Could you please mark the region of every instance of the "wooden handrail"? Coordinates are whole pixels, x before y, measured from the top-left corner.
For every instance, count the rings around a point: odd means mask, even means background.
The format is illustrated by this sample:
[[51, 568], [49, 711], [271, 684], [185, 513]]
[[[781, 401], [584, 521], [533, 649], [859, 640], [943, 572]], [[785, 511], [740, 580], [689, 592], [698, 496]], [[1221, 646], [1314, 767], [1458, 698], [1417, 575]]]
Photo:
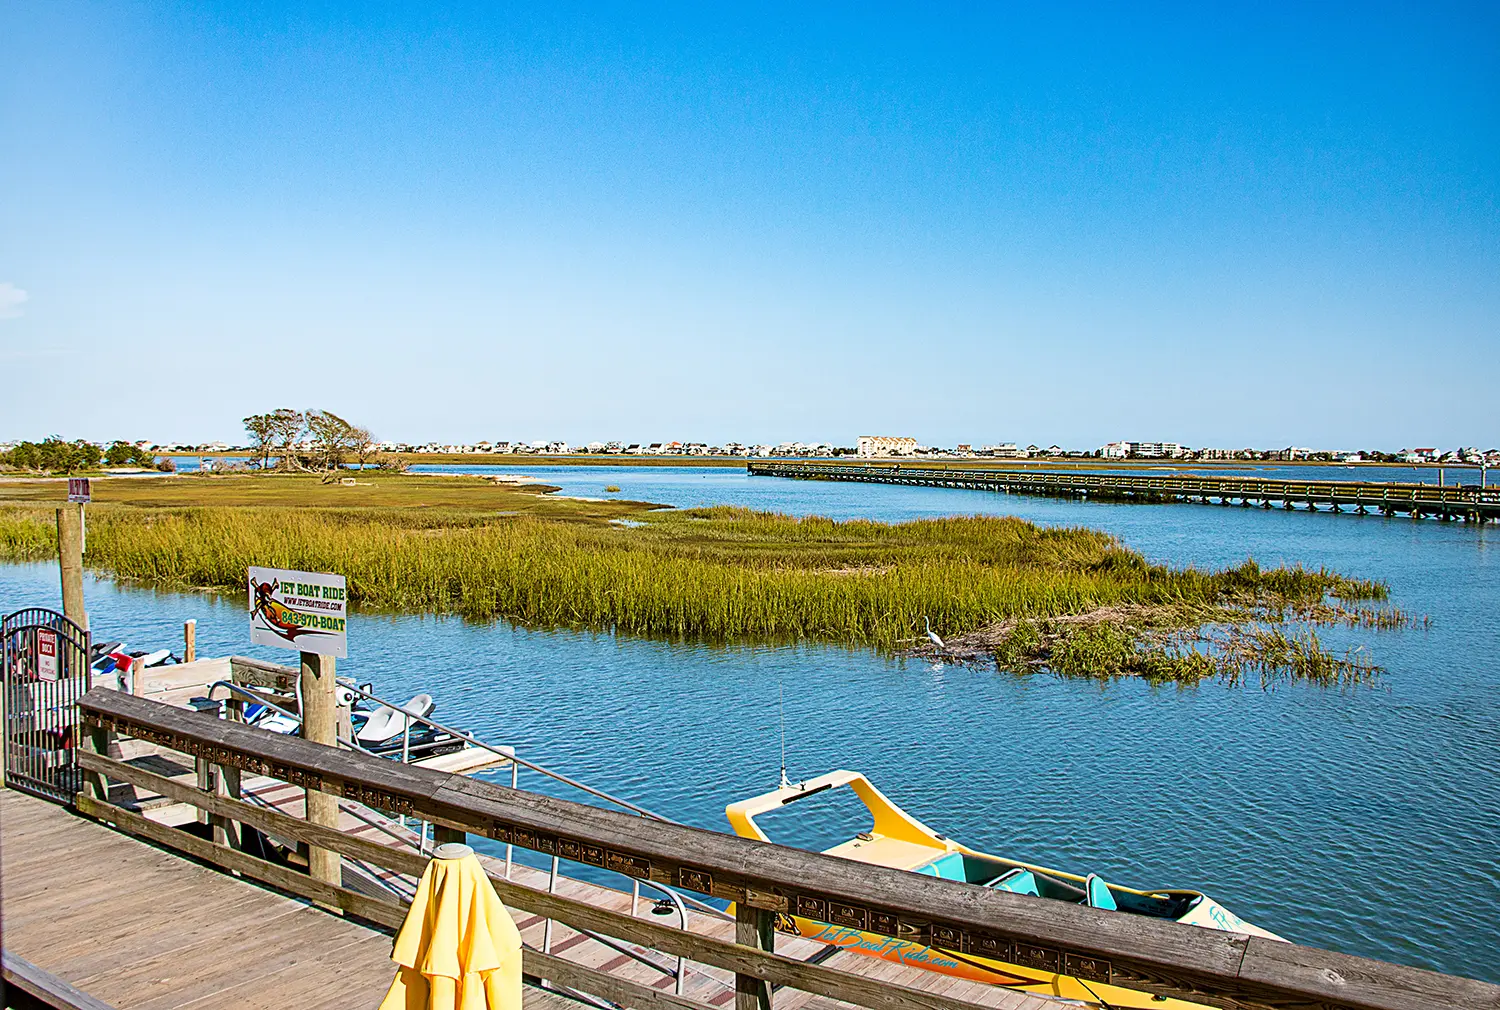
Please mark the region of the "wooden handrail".
[[[813, 993], [851, 1002], [876, 1010], [990, 1010], [971, 1002], [894, 986], [861, 975], [674, 928], [490, 875], [491, 882], [506, 905], [626, 941]], [[411, 876], [421, 876], [429, 857], [369, 841], [273, 810], [210, 793], [108, 757], [82, 751], [79, 762], [88, 770], [156, 792], [174, 801], [192, 804], [214, 815], [237, 820], [276, 837], [326, 848], [342, 855]]]
[[3, 980], [4, 997], [2, 1006], [18, 1008], [52, 1008], [56, 1010], [114, 1010], [110, 1005], [88, 994], [15, 954], [8, 949], [0, 953], [0, 976]]
[[1002, 467], [982, 468], [920, 465], [778, 461], [751, 461], [747, 473], [780, 476], [816, 476], [837, 479], [872, 479], [886, 482], [906, 480], [914, 482], [975, 482], [997, 485], [1043, 487], [1066, 491], [1107, 491], [1125, 494], [1148, 493], [1228, 495], [1232, 497], [1313, 499], [1370, 504], [1472, 507], [1492, 516], [1500, 506], [1500, 487], [1248, 477], [1134, 475], [1043, 471]]
[[1474, 1010], [1500, 1010], [1500, 986], [1323, 950], [1010, 894], [700, 829], [668, 824], [323, 746], [97, 688], [79, 702], [87, 724], [140, 738], [219, 764], [344, 796], [379, 809], [420, 816], [447, 826], [550, 854], [765, 909], [853, 925], [923, 943], [1010, 960], [1036, 954], [1080, 977], [1222, 1007], [1311, 1007], [1368, 1010], [1425, 1010], [1437, 1006]]

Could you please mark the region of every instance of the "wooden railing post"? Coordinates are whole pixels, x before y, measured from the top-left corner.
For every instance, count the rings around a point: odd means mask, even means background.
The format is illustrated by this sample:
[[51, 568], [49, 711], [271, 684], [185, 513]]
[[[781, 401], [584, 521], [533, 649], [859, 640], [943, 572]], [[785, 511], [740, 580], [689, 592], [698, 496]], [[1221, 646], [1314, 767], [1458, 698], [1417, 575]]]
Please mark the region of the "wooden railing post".
[[[771, 912], [753, 907], [745, 901], [736, 902], [736, 943], [774, 952], [774, 916]], [[755, 976], [736, 972], [735, 979], [735, 1010], [771, 1010], [771, 990], [769, 984]]]
[[[91, 727], [81, 742], [86, 749], [100, 756], [109, 756], [109, 731], [101, 727]], [[86, 791], [96, 800], [108, 803], [108, 781], [96, 771], [85, 771]]]
[[[215, 765], [215, 794], [235, 800], [241, 799], [242, 795], [240, 769], [231, 765]], [[213, 818], [215, 843], [243, 850], [243, 826], [237, 821], [216, 814]]]
[[[332, 747], [337, 747], [337, 711], [335, 658], [304, 651], [301, 655], [301, 700], [302, 734], [305, 739]], [[338, 886], [342, 883], [341, 858], [338, 853], [316, 846], [310, 846], [308, 856], [309, 873], [314, 879]], [[333, 828], [338, 826], [338, 804], [335, 796], [310, 788], [306, 792], [306, 818], [311, 823]]]
[[433, 842], [434, 846], [447, 843], [466, 843], [468, 834], [464, 831], [438, 824], [433, 824]]
[[70, 503], [56, 510], [61, 589], [64, 615], [85, 631], [90, 630], [84, 602], [82, 577], [83, 527], [83, 504]]

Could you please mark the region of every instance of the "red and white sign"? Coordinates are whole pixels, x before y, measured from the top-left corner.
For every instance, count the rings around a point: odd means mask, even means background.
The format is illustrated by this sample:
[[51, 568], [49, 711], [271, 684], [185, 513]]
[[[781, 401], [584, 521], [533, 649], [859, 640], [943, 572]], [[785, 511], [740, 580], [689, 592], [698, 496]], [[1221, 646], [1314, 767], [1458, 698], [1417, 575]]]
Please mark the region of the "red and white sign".
[[68, 501], [75, 503], [87, 503], [91, 501], [91, 483], [89, 478], [69, 478], [68, 485]]
[[40, 680], [55, 681], [59, 679], [58, 656], [58, 637], [55, 630], [39, 629], [36, 634], [37, 675]]

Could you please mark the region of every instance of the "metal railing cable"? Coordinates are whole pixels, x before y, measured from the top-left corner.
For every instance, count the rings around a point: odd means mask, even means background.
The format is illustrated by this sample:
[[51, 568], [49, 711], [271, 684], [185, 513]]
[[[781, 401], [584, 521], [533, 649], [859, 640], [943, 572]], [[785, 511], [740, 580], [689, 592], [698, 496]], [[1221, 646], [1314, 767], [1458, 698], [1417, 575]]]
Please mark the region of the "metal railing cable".
[[[518, 756], [513, 747], [494, 746], [468, 733], [411, 712], [372, 693], [351, 685], [340, 683], [338, 687], [400, 713], [404, 718], [403, 764], [409, 762], [410, 747], [409, 742], [411, 722], [415, 720], [511, 762], [513, 788], [517, 787], [516, 772], [523, 766], [562, 783], [651, 819], [673, 824], [677, 822], [632, 803], [587, 785], [563, 774]], [[707, 902], [652, 882], [630, 878], [633, 882], [633, 909], [638, 899], [640, 883], [644, 883], [671, 896], [675, 902], [684, 902], [700, 912], [729, 921], [734, 920], [725, 911]], [[209, 685], [208, 695], [211, 700], [215, 688], [222, 687], [251, 699], [301, 725], [300, 716], [273, 702], [260, 693], [241, 685], [221, 680]], [[339, 738], [339, 744], [373, 757], [384, 757], [353, 741]], [[513, 861], [513, 845], [506, 844], [506, 878], [510, 877]], [[426, 852], [427, 823], [424, 819], [419, 850]]]
[[411, 720], [418, 721], [466, 742], [473, 746], [481, 748], [574, 788], [648, 818], [673, 824], [678, 822], [633, 803], [597, 789], [570, 777], [515, 755], [514, 748], [504, 748], [493, 746], [465, 732], [438, 722], [428, 717], [408, 712], [398, 705], [357, 687], [341, 684], [340, 688], [380, 704], [406, 716], [408, 731]]

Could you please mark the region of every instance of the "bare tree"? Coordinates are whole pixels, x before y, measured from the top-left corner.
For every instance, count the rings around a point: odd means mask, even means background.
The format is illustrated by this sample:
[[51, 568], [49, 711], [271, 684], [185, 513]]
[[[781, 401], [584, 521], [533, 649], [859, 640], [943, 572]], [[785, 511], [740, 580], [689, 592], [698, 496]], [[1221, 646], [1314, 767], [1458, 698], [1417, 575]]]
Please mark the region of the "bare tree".
[[368, 428], [357, 426], [350, 428], [351, 446], [359, 464], [359, 468], [363, 470], [370, 458], [374, 455], [376, 447], [374, 437]]

